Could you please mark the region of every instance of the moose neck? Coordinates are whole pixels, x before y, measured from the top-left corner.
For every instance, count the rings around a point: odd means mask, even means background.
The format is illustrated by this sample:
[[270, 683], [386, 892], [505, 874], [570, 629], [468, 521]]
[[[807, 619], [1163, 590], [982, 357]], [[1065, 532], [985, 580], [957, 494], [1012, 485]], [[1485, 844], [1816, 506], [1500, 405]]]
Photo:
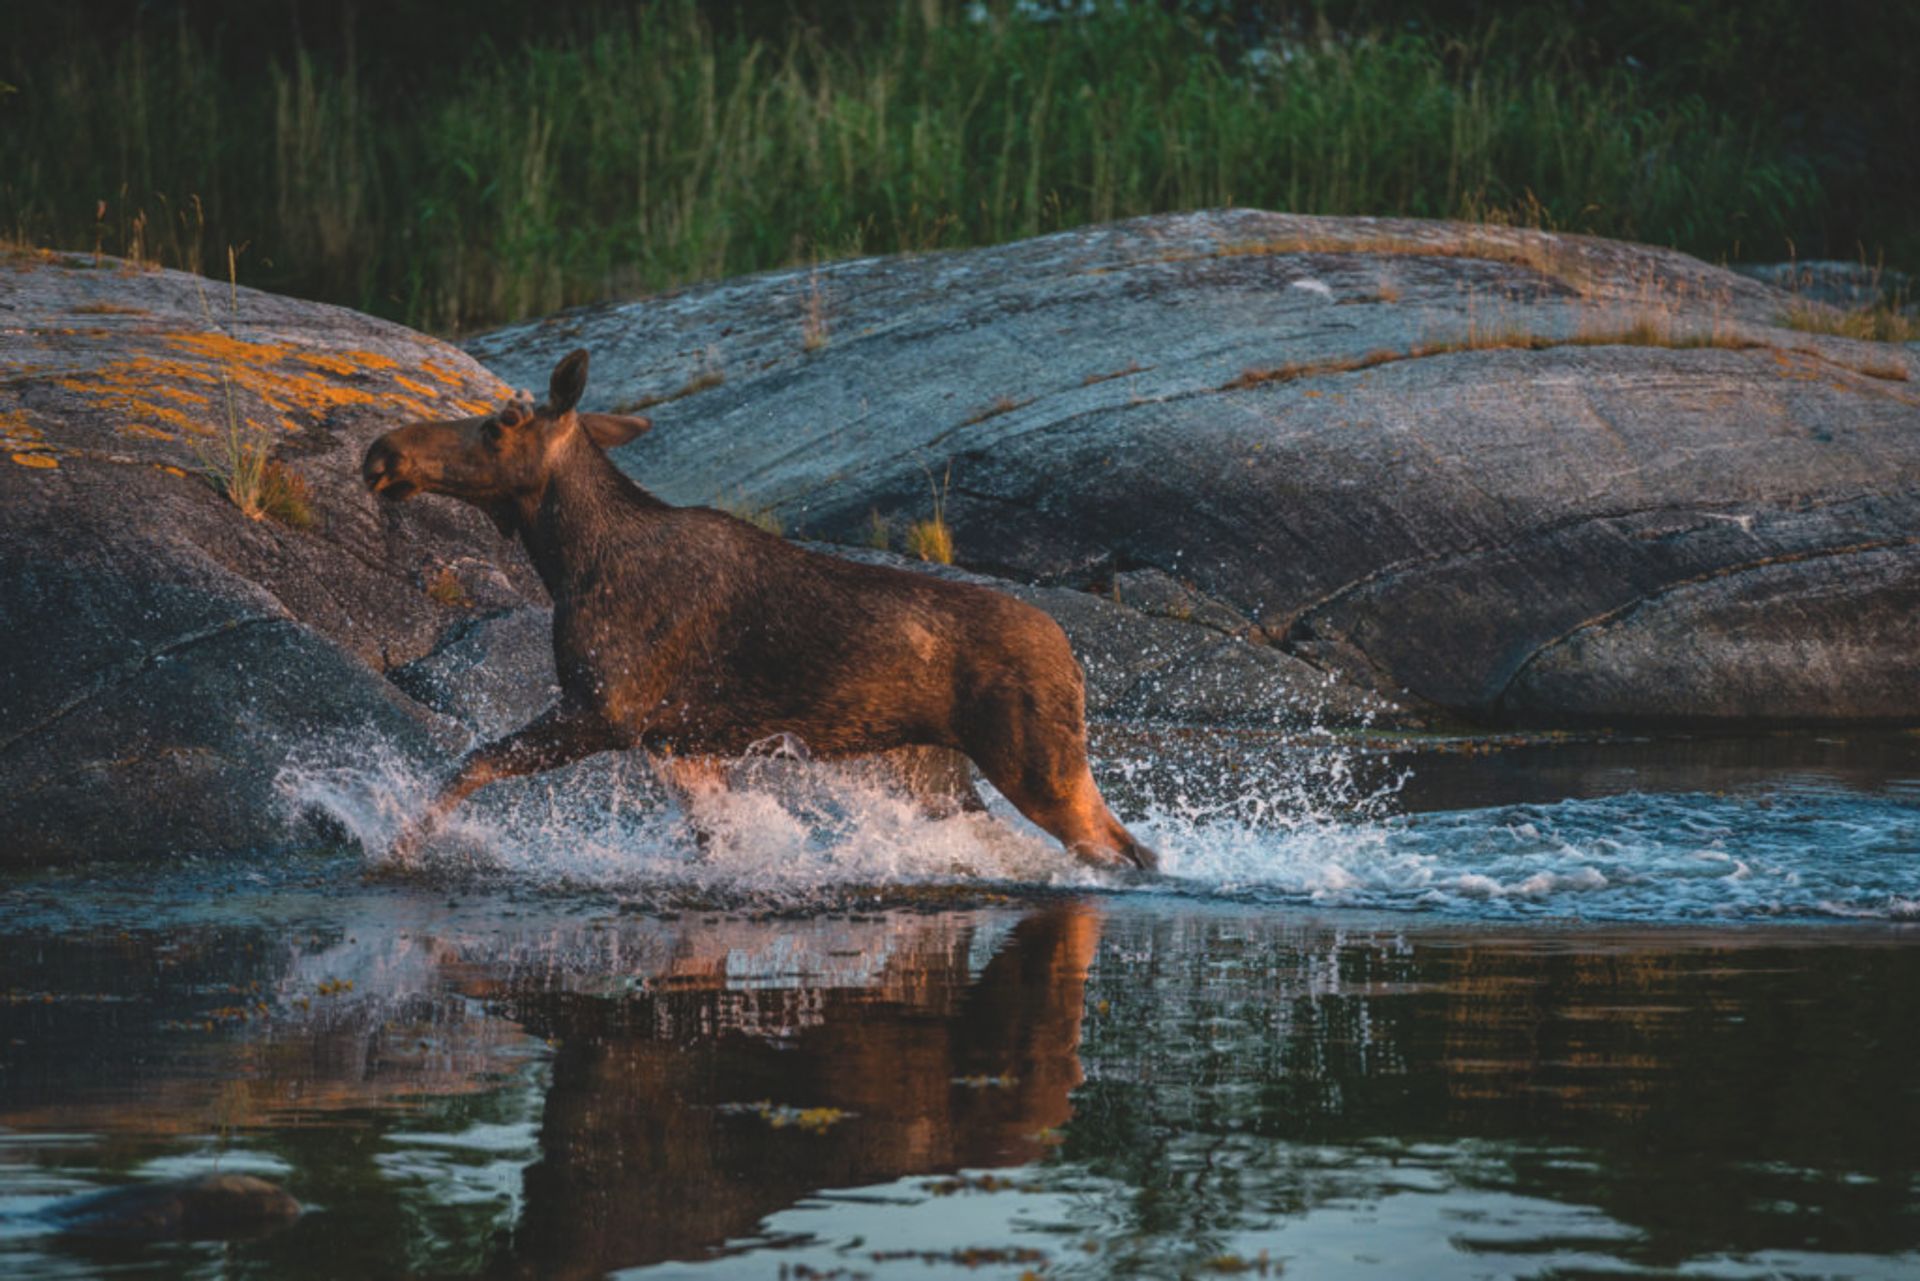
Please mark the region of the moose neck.
[[632, 521], [654, 519], [672, 509], [631, 481], [577, 428], [555, 447], [545, 487], [516, 503], [515, 522], [523, 544], [551, 597], [558, 601], [585, 577], [595, 577], [598, 566], [611, 558], [631, 556], [636, 551]]

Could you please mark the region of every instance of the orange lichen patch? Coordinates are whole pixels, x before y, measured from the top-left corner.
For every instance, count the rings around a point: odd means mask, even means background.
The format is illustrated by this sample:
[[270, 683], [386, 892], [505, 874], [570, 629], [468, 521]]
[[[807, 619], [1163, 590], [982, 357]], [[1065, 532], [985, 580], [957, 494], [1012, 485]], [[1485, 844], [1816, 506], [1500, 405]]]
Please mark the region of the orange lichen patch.
[[345, 377], [367, 372], [384, 372], [398, 367], [398, 362], [374, 352], [358, 350], [339, 353], [299, 353], [298, 359], [324, 371]]
[[[95, 368], [55, 375], [53, 384], [83, 397], [126, 433], [157, 440], [211, 436], [231, 427], [228, 415], [237, 415], [251, 427], [296, 432], [344, 408], [369, 408], [398, 417], [429, 419], [446, 415], [446, 392], [432, 382], [403, 378], [393, 373], [401, 364], [389, 356], [366, 350], [302, 350], [289, 341], [248, 341], [217, 332], [179, 332], [158, 336], [158, 342], [175, 354], [149, 352], [104, 362]], [[433, 378], [470, 392], [470, 383], [447, 366], [424, 362]], [[393, 396], [388, 382], [395, 382], [414, 395]], [[366, 374], [383, 375], [369, 387]]]
[[263, 368], [275, 364], [295, 352], [291, 343], [258, 343], [232, 338], [223, 334], [208, 332], [167, 335], [166, 341], [176, 348], [202, 356], [217, 363], [238, 368]]
[[211, 403], [211, 397], [178, 387], [170, 386], [157, 386], [152, 389], [153, 394], [186, 404], [204, 406]]
[[173, 476], [183, 478], [187, 477], [187, 472], [182, 468], [169, 464], [154, 464], [156, 469]]
[[109, 364], [95, 371], [54, 379], [54, 385], [87, 397], [94, 406], [117, 419], [122, 429], [153, 438], [169, 438], [173, 431], [205, 435], [213, 429], [182, 409], [160, 402], [158, 397], [207, 404], [209, 398], [190, 393], [179, 396], [170, 394], [177, 390], [164, 381], [169, 379], [218, 384], [218, 375], [194, 365], [141, 356]]
[[297, 431], [300, 419], [318, 416], [338, 407], [382, 404], [383, 398], [375, 391], [341, 384], [340, 375], [393, 366], [392, 360], [369, 351], [326, 354], [300, 353], [289, 343], [249, 342], [214, 333], [167, 335], [165, 343], [191, 358], [171, 360], [146, 354], [110, 363], [96, 370], [55, 380], [58, 386], [86, 396], [98, 406], [151, 435], [160, 427], [204, 436], [214, 427], [162, 400], [204, 409], [216, 405], [214, 389], [226, 383], [262, 401], [282, 427]]
[[449, 388], [463, 389], [468, 381], [463, 374], [445, 363], [432, 359], [421, 362], [423, 371]]
[[38, 469], [58, 468], [59, 463], [52, 445], [46, 443], [43, 430], [30, 424], [24, 411], [0, 411], [0, 450], [8, 451], [12, 462], [21, 466]]

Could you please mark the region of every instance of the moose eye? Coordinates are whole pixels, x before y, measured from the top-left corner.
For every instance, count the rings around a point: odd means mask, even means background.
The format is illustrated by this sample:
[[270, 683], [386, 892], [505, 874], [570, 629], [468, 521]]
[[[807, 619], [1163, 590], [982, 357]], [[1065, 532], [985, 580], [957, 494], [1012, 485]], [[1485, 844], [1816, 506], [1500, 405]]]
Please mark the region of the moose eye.
[[496, 445], [504, 438], [504, 428], [497, 418], [490, 417], [482, 421], [481, 430], [483, 440], [490, 445]]

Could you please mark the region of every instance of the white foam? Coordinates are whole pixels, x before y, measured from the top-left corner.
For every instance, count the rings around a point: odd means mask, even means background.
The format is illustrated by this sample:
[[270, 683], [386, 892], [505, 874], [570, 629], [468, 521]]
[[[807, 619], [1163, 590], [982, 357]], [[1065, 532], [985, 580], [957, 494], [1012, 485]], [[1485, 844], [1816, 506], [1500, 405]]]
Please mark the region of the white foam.
[[[1776, 919], [1786, 917], [1898, 920], [1920, 919], [1920, 810], [1899, 798], [1790, 787], [1763, 794], [1643, 794], [1406, 816], [1390, 813], [1397, 779], [1368, 788], [1353, 754], [1323, 749], [1264, 755], [1222, 773], [1217, 761], [1109, 760], [1096, 768], [1122, 810], [1145, 811], [1129, 825], [1161, 853], [1167, 878], [1143, 891], [1286, 904], [1432, 912], [1481, 917], [1554, 916], [1618, 920]], [[570, 770], [490, 788], [462, 807], [426, 850], [429, 859], [541, 883], [765, 898], [789, 903], [868, 890], [975, 884], [1118, 888], [1116, 879], [1082, 866], [995, 796], [991, 813], [935, 818], [855, 767], [767, 763], [742, 787], [697, 802], [694, 816], [709, 835], [703, 846], [638, 758], [606, 757]], [[407, 819], [419, 811], [435, 782], [380, 745], [360, 743], [289, 766], [279, 780], [291, 808], [327, 814], [377, 863]]]
[[[857, 768], [812, 764], [761, 770], [748, 786], [698, 798], [690, 815], [668, 799], [642, 761], [609, 756], [552, 775], [496, 785], [458, 808], [420, 853], [428, 865], [484, 868], [538, 881], [613, 888], [692, 889], [750, 895], [791, 896], [834, 887], [920, 885], [975, 881], [1009, 881], [1049, 885], [1096, 885], [1100, 880], [1000, 801], [992, 813], [933, 817]], [[376, 866], [388, 858], [395, 838], [426, 803], [435, 782], [390, 750], [363, 744], [348, 752], [296, 760], [280, 772], [279, 789], [291, 812], [319, 812], [343, 829]], [[707, 835], [698, 841], [691, 818]]]

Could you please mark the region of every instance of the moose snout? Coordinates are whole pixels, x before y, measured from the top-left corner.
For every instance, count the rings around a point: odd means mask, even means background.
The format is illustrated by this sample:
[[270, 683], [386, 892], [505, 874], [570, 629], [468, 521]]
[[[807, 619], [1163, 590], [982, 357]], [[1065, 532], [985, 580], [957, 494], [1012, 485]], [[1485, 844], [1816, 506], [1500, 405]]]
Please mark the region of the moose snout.
[[419, 488], [418, 483], [408, 477], [405, 456], [392, 442], [389, 436], [381, 436], [370, 445], [363, 460], [361, 471], [364, 482], [372, 492], [397, 500], [406, 498]]

